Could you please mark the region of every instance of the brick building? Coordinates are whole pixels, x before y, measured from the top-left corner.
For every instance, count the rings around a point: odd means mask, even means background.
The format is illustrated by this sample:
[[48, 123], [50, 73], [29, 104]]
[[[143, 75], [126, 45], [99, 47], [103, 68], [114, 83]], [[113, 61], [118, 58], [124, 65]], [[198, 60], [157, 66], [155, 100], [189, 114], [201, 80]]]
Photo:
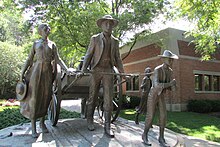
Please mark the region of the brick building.
[[[141, 40], [136, 43], [128, 57], [123, 60], [123, 63], [126, 73], [132, 73], [140, 76], [133, 77], [130, 81], [126, 83], [126, 95], [140, 96], [140, 90], [139, 88], [143, 77], [142, 75], [147, 65], [153, 69], [162, 63], [158, 55], [163, 53], [164, 49], [168, 49], [179, 56], [179, 59], [174, 61], [173, 66], [174, 77], [177, 82], [177, 91], [171, 95], [171, 98], [167, 96], [166, 103], [167, 101], [167, 109], [173, 111], [183, 111], [187, 110], [187, 104], [188, 100], [195, 99], [208, 99], [213, 100], [220, 99], [220, 54], [216, 55], [215, 60], [207, 61], [202, 61], [199, 55], [195, 53], [194, 45], [189, 43], [193, 38], [184, 38], [184, 31], [179, 30], [171, 28], [166, 29], [155, 33], [148, 38]], [[126, 45], [121, 48], [121, 54], [123, 58], [128, 53], [130, 46]]]

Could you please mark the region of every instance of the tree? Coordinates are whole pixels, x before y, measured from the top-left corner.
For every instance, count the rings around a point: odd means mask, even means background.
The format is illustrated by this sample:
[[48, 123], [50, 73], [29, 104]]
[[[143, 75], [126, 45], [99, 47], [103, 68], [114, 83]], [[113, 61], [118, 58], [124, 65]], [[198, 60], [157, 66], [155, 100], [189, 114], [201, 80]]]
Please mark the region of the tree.
[[219, 10], [220, 5], [220, 1], [218, 0], [176, 0], [175, 3], [175, 14], [179, 17], [186, 17], [191, 23], [195, 24], [195, 28], [189, 32], [188, 31], [188, 35], [190, 35], [194, 37], [193, 43], [195, 43], [196, 47], [196, 51], [200, 52], [202, 56], [203, 59], [207, 60], [211, 59], [216, 52], [217, 50], [219, 53], [220, 45], [220, 8]]
[[25, 44], [27, 38], [30, 38], [27, 34], [29, 33], [25, 31], [26, 24], [22, 16], [22, 11], [19, 9], [17, 4], [10, 0], [4, 0], [0, 2], [0, 53], [1, 51], [0, 58], [0, 98], [8, 98], [15, 95], [15, 85], [19, 77], [20, 73], [21, 65], [23, 65], [23, 60], [25, 59], [24, 54], [23, 46], [21, 45]]
[[[152, 0], [148, 1], [144, 0], [112, 0], [110, 4], [104, 0], [90, 0], [84, 1], [80, 0], [76, 1], [72, 0], [55, 0], [51, 1], [45, 0], [38, 1], [21, 0], [17, 1], [23, 6], [24, 6], [24, 10], [28, 8], [32, 8], [36, 14], [32, 17], [31, 21], [39, 20], [47, 22], [51, 25], [52, 29], [52, 33], [51, 37], [56, 43], [60, 50], [60, 53], [63, 59], [70, 62], [73, 57], [77, 61], [81, 56], [85, 54], [89, 42], [92, 35], [99, 32], [100, 30], [96, 25], [96, 20], [101, 17], [105, 14], [111, 14], [114, 18], [118, 19], [120, 23], [114, 32], [115, 37], [116, 36], [122, 41], [127, 32], [134, 31], [138, 28], [140, 28], [150, 23], [162, 10], [164, 6], [167, 2], [167, 0]], [[137, 35], [133, 41], [135, 41], [139, 35]]]
[[22, 13], [23, 12], [19, 9], [18, 4], [15, 3], [11, 0], [3, 0], [0, 5], [0, 41], [5, 42], [7, 42], [6, 41], [19, 46], [23, 44], [25, 41], [28, 36], [29, 38], [29, 33], [26, 28], [27, 26], [27, 24], [23, 18]]
[[21, 67], [23, 64], [23, 60], [25, 59], [24, 54], [22, 54], [23, 49], [22, 48], [15, 45], [13, 45], [7, 42], [0, 42], [0, 53], [1, 51], [0, 58], [0, 76], [1, 74], [0, 83], [0, 94], [1, 98], [6, 98], [13, 95], [15, 88], [16, 87], [14, 87], [20, 75], [20, 71]]

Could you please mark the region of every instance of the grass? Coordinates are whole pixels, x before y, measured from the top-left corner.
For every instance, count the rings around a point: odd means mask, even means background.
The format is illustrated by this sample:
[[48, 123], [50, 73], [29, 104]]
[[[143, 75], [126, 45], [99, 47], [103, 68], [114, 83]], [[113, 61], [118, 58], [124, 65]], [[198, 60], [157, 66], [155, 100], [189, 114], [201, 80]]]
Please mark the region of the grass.
[[[219, 142], [220, 142], [220, 118], [215, 117], [207, 115], [208, 114], [202, 114], [190, 112], [168, 112], [167, 125], [166, 127], [171, 130], [175, 132], [183, 134], [200, 138], [212, 141]], [[135, 110], [133, 109], [127, 109], [129, 110], [125, 110], [121, 111], [120, 116], [121, 117], [126, 119], [133, 120], [135, 119]], [[156, 115], [154, 119], [153, 124], [158, 125], [158, 115], [156, 112]], [[145, 121], [145, 117], [144, 115], [140, 115], [139, 120], [141, 121]]]
[[[2, 99], [0, 102], [0, 129], [1, 129], [14, 125], [18, 125], [16, 124], [31, 122], [29, 121], [31, 120], [27, 119], [20, 114], [20, 107], [18, 106], [2, 106]], [[80, 117], [80, 113], [67, 111], [63, 109], [61, 109], [59, 117], [60, 119], [71, 118], [78, 118]]]

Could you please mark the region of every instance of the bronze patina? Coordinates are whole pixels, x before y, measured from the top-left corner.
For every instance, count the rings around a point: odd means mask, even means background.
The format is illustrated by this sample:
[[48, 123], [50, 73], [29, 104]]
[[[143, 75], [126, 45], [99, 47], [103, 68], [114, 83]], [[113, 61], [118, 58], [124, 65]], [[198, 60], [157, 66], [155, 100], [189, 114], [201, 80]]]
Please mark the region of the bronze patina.
[[152, 85], [152, 82], [150, 78], [151, 74], [152, 74], [151, 69], [150, 67], [147, 67], [144, 72], [145, 72], [145, 75], [143, 79], [142, 80], [141, 87], [140, 85], [141, 93], [141, 98], [140, 103], [136, 110], [135, 123], [138, 124], [139, 124], [139, 119], [138, 121], [139, 114], [145, 114], [146, 116], [147, 106], [147, 101], [149, 92]]
[[98, 93], [100, 88], [100, 84], [104, 85], [103, 86], [104, 108], [104, 115], [105, 121], [104, 126], [105, 134], [109, 137], [114, 137], [114, 133], [111, 130], [111, 115], [113, 108], [112, 102], [113, 96], [113, 74], [102, 74], [105, 73], [113, 73], [113, 66], [117, 67], [120, 73], [123, 73], [124, 71], [119, 51], [119, 41], [112, 34], [112, 29], [118, 25], [118, 21], [110, 15], [106, 15], [96, 21], [98, 27], [102, 28], [103, 32], [92, 36], [90, 42], [84, 61], [82, 69], [83, 73], [87, 71], [89, 66], [90, 66], [92, 72], [90, 86], [89, 95], [90, 95], [87, 101], [87, 119], [88, 129], [91, 131], [95, 129], [94, 127], [93, 118], [95, 108], [97, 100]]
[[167, 116], [165, 98], [165, 93], [169, 91], [174, 91], [176, 86], [176, 81], [173, 77], [173, 72], [171, 68], [174, 59], [178, 59], [178, 56], [174, 54], [170, 51], [169, 50], [165, 50], [162, 55], [158, 55], [162, 58], [163, 64], [158, 66], [154, 69], [154, 74], [152, 82], [152, 86], [149, 93], [148, 97], [147, 106], [147, 112], [146, 116], [144, 132], [143, 131], [142, 138], [143, 140], [146, 145], [151, 145], [148, 140], [148, 133], [152, 123], [155, 112], [156, 105], [158, 105], [159, 113], [159, 129], [160, 127], [159, 134], [159, 143], [163, 146], [168, 146], [164, 138], [164, 131], [166, 123]]
[[[38, 33], [42, 36], [42, 38], [34, 42], [33, 46], [22, 70], [21, 75], [20, 81], [26, 80], [28, 84], [28, 91], [26, 97], [19, 102], [21, 107], [20, 111], [22, 115], [31, 120], [32, 130], [32, 136], [37, 137], [38, 135], [36, 131], [36, 119], [40, 117], [40, 125], [43, 133], [48, 131], [45, 124], [45, 115], [47, 114], [47, 110], [52, 96], [52, 87], [56, 74], [56, 65], [58, 64], [66, 71], [68, 70], [65, 64], [59, 56], [55, 43], [49, 40], [48, 36], [51, 30], [48, 24], [42, 23], [44, 24], [39, 25], [38, 29]], [[34, 57], [36, 60], [34, 63]]]

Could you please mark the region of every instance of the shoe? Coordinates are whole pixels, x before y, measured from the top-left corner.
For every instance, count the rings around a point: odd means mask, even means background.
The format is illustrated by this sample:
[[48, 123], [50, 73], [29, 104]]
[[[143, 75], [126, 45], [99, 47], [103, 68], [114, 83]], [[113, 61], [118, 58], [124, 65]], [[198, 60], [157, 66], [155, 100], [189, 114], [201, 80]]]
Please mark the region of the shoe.
[[87, 126], [88, 130], [92, 131], [96, 130], [95, 129], [93, 122], [93, 117], [92, 119], [88, 119], [87, 117]]
[[142, 139], [145, 145], [150, 146], [151, 146], [151, 143], [149, 143], [148, 139], [145, 134], [142, 134]]
[[159, 142], [161, 146], [166, 147], [171, 147], [166, 143], [164, 138], [159, 138]]
[[105, 135], [106, 133], [107, 137], [112, 138], [114, 138], [114, 134], [112, 130], [109, 128], [110, 129], [105, 128]]
[[111, 113], [109, 112], [104, 112], [104, 116], [105, 120], [104, 125], [104, 130], [106, 135], [111, 138], [114, 138], [114, 134], [112, 130], [111, 129]]

